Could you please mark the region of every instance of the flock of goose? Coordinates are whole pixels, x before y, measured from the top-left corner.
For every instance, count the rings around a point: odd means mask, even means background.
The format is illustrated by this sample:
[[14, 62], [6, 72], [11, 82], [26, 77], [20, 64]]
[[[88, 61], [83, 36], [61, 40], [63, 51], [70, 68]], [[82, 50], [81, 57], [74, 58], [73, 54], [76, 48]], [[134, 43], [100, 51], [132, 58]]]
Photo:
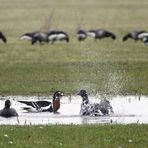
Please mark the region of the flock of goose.
[[[103, 99], [98, 103], [94, 103], [89, 100], [86, 90], [80, 90], [80, 91], [77, 95], [81, 96], [82, 100], [81, 106], [80, 109], [80, 115], [83, 116], [100, 116], [109, 115], [113, 113], [113, 109], [109, 101], [105, 99]], [[61, 106], [60, 101], [64, 95], [64, 93], [60, 91], [56, 91], [53, 95], [53, 97], [52, 102], [48, 101], [43, 101], [45, 100], [39, 101], [26, 101], [22, 100], [17, 102], [27, 105], [24, 107], [22, 107], [22, 109], [28, 112], [32, 112], [37, 113], [42, 112], [57, 113], [60, 107]], [[11, 108], [11, 101], [6, 99], [4, 108], [0, 110], [0, 116], [8, 118], [8, 117], [12, 117], [19, 116], [17, 112], [14, 108]]]
[[[32, 45], [38, 42], [41, 44], [44, 43], [50, 43], [52, 44], [56, 42], [57, 41], [64, 41], [68, 43], [70, 40], [70, 38], [67, 32], [60, 30], [51, 30], [44, 32], [40, 31], [30, 32], [25, 33], [19, 38], [22, 40], [26, 40], [30, 41]], [[115, 33], [109, 31], [105, 29], [96, 29], [85, 31], [87, 30], [79, 29], [76, 33], [77, 40], [80, 42], [84, 41], [88, 38], [92, 38], [96, 40], [100, 40], [106, 38], [110, 38], [114, 40], [118, 37], [114, 34]], [[148, 32], [144, 30], [137, 30], [130, 32], [124, 35], [122, 39], [123, 42], [127, 41], [128, 39], [132, 39], [135, 41], [140, 41], [146, 45], [148, 45]], [[7, 43], [7, 39], [5, 35], [0, 30], [0, 40], [1, 40], [5, 43]]]

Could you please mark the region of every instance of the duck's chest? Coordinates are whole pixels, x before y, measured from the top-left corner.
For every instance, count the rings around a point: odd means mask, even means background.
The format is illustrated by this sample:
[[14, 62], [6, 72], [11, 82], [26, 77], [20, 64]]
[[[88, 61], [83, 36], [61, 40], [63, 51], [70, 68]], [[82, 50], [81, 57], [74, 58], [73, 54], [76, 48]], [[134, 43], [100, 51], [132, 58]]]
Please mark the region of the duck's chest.
[[53, 111], [56, 112], [57, 112], [60, 107], [60, 100], [59, 99], [55, 99], [54, 101], [53, 99]]

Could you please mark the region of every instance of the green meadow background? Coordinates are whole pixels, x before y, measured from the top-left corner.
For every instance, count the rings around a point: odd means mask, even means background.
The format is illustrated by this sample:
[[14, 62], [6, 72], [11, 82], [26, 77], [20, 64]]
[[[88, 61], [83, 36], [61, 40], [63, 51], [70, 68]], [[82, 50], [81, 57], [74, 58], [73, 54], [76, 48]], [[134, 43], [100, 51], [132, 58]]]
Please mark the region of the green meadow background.
[[[61, 90], [68, 94], [75, 94], [81, 89], [85, 89], [91, 94], [95, 93], [117, 95], [148, 95], [148, 47], [141, 43], [130, 40], [124, 43], [122, 41], [122, 37], [128, 32], [141, 29], [148, 30], [148, 21], [147, 17], [148, 11], [148, 0], [100, 0], [50, 0], [0, 0], [0, 30], [7, 36], [8, 42], [7, 44], [0, 43], [0, 95], [47, 95], [52, 94], [56, 90]], [[80, 126], [74, 125], [25, 126], [0, 126], [0, 147], [26, 148], [31, 147], [67, 148], [144, 148], [148, 147], [147, 136], [148, 138], [148, 125], [84, 125]], [[48, 29], [57, 29], [66, 31], [70, 37], [70, 43], [58, 42], [53, 45], [49, 44], [40, 45], [36, 44], [32, 46], [29, 42], [19, 40], [20, 36], [26, 32], [39, 31], [45, 31]], [[88, 39], [83, 43], [79, 43], [76, 38], [76, 31], [79, 27], [87, 30], [92, 29], [103, 28], [113, 32], [117, 35], [117, 40], [106, 39], [99, 41], [95, 41], [92, 39]]]
[[[111, 94], [115, 95], [119, 94], [124, 95], [129, 94], [136, 95], [134, 94], [144, 95], [148, 95], [148, 46], [145, 46], [143, 43], [130, 40], [124, 43], [122, 41], [122, 37], [129, 32], [140, 29], [148, 30], [148, 21], [147, 17], [148, 9], [148, 4], [147, 0], [137, 1], [139, 0], [111, 0], [87, 0], [83, 1], [77, 0], [24, 0], [0, 0], [0, 30], [7, 36], [8, 42], [7, 44], [0, 44], [0, 95], [34, 95], [38, 94], [45, 95], [51, 94], [56, 90], [61, 90], [68, 94], [73, 94], [77, 92], [81, 89], [85, 89], [90, 93]], [[49, 44], [41, 45], [37, 44], [32, 46], [30, 42], [19, 40], [20, 36], [25, 33], [39, 30], [44, 31], [48, 29], [57, 29], [66, 31], [70, 37], [70, 43], [58, 42], [53, 45]], [[87, 30], [92, 29], [103, 28], [113, 32], [117, 35], [117, 40], [107, 39], [95, 41], [89, 38], [84, 43], [79, 43], [76, 38], [76, 29], [81, 28]]]

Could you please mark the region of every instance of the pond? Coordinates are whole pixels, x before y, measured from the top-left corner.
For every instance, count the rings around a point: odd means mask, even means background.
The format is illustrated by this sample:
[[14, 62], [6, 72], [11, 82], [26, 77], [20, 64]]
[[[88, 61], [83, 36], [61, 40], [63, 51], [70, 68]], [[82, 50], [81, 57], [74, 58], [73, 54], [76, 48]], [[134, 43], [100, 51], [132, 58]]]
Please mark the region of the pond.
[[[18, 102], [18, 100], [41, 100], [39, 99], [46, 100], [51, 100], [52, 97], [48, 97], [26, 96], [7, 96], [5, 97], [1, 97], [0, 104], [0, 109], [2, 109], [4, 105], [6, 99], [10, 99], [12, 103], [12, 107], [16, 109], [19, 115], [19, 117], [6, 118], [0, 117], [0, 125], [39, 125], [60, 124], [74, 124], [78, 125], [83, 124], [123, 124], [138, 123], [136, 124], [148, 123], [148, 97], [144, 96], [120, 96], [112, 97], [110, 100], [111, 105], [112, 105], [114, 110], [114, 114], [106, 116], [93, 117], [87, 116], [80, 116], [79, 114], [81, 101], [82, 99], [78, 96], [74, 96], [68, 97], [70, 96], [64, 96], [61, 100], [61, 107], [58, 114], [55, 114], [47, 112], [33, 113], [29, 113], [21, 109], [26, 105], [24, 105]], [[90, 95], [90, 100], [93, 102], [99, 102], [100, 100], [95, 97], [91, 96]]]

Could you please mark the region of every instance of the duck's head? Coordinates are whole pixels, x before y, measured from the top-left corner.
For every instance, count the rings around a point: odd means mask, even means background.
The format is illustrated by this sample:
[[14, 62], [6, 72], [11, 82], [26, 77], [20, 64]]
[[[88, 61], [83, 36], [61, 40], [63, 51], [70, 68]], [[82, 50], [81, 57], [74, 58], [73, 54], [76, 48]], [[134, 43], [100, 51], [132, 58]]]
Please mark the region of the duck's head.
[[11, 104], [10, 100], [6, 100], [5, 103], [5, 108], [10, 108]]
[[80, 92], [76, 95], [80, 95], [82, 97], [82, 101], [86, 101], [87, 100], [88, 102], [88, 96], [86, 90], [80, 90]]
[[53, 96], [53, 100], [52, 104], [53, 102], [52, 107], [52, 111], [55, 113], [59, 110], [60, 106], [60, 101], [61, 97], [65, 94], [64, 93], [60, 91], [56, 91]]
[[53, 96], [53, 98], [54, 100], [59, 99], [63, 96], [64, 96], [64, 93], [60, 91], [56, 91]]

